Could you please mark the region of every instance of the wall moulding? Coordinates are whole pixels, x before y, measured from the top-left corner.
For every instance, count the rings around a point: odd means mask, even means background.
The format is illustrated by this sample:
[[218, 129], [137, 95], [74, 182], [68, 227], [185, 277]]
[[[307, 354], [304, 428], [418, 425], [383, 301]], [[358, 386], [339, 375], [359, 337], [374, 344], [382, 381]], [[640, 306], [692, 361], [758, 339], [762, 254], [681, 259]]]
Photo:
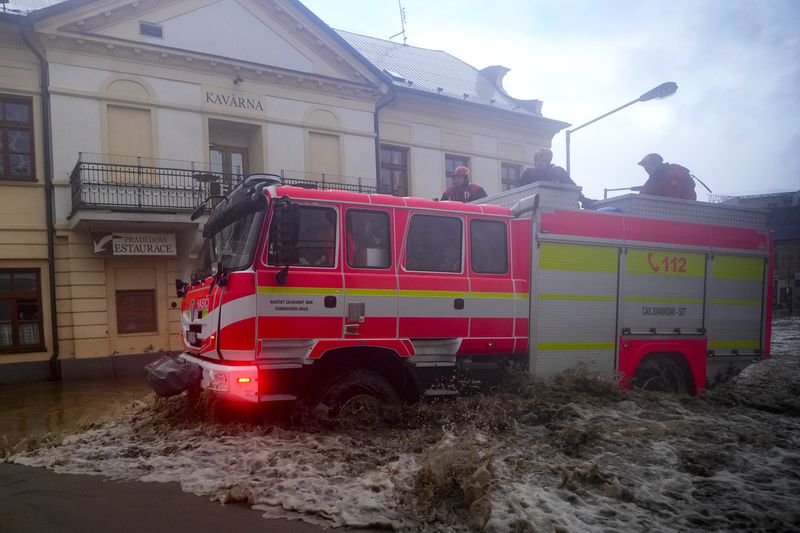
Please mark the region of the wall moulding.
[[373, 85], [332, 78], [325, 78], [318, 76], [305, 76], [300, 73], [280, 70], [264, 65], [254, 66], [246, 66], [216, 58], [212, 60], [197, 58], [189, 62], [184, 54], [171, 54], [163, 51], [134, 46], [117, 45], [109, 49], [105, 42], [60, 36], [48, 42], [50, 47], [63, 51], [146, 64], [155, 65], [174, 70], [204, 73], [233, 79], [238, 76], [247, 81], [272, 84], [287, 87], [298, 88], [309, 91], [365, 100], [375, 100], [378, 96], [377, 89]]

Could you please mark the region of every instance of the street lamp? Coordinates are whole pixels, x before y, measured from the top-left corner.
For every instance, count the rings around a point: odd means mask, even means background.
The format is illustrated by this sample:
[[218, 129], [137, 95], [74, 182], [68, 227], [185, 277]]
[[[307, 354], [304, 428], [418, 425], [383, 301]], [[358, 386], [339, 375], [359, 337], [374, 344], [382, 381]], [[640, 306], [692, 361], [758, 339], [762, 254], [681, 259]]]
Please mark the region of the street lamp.
[[610, 115], [615, 113], [638, 102], [643, 102], [655, 99], [661, 99], [672, 95], [677, 91], [678, 85], [674, 82], [666, 82], [641, 95], [640, 97], [577, 127], [566, 131], [566, 171], [570, 175], [570, 138], [571, 134]]

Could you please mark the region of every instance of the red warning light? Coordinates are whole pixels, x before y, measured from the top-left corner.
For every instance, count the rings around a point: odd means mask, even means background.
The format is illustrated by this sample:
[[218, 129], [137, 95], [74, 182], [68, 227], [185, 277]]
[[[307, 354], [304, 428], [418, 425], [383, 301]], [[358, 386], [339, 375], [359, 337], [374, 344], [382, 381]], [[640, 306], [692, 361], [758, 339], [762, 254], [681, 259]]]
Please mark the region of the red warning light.
[[239, 377], [238, 379], [237, 377], [237, 382], [241, 384], [246, 384], [251, 382], [251, 378], [249, 377]]

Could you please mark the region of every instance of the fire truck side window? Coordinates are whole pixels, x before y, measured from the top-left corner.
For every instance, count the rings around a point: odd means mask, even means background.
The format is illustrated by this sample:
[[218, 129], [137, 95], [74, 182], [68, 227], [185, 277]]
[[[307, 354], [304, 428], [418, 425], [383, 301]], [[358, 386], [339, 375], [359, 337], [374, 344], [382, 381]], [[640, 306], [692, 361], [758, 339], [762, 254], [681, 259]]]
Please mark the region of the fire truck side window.
[[461, 272], [462, 268], [462, 223], [459, 218], [427, 215], [412, 215], [407, 239], [406, 258], [406, 269], [410, 271]]
[[470, 227], [471, 267], [473, 272], [477, 273], [498, 274], [506, 274], [508, 270], [508, 247], [506, 226], [503, 222], [484, 220], [471, 220]]
[[[297, 244], [291, 252], [286, 255], [292, 258], [290, 265], [300, 266], [335, 267], [337, 224], [337, 212], [331, 208], [306, 206], [301, 206], [299, 220], [299, 238]], [[278, 264], [272, 249], [270, 247], [269, 264]], [[275, 241], [270, 234], [270, 242]]]
[[346, 218], [347, 250], [347, 259], [349, 267], [358, 268], [370, 268], [387, 269], [391, 264], [390, 225], [388, 213], [380, 211], [356, 210], [352, 209], [347, 211]]

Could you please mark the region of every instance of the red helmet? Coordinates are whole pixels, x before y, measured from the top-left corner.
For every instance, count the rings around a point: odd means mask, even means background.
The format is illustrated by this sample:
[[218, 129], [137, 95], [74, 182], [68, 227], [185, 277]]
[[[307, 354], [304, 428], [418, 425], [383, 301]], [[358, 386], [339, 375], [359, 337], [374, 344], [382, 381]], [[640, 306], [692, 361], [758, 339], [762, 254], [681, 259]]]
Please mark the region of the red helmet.
[[454, 169], [453, 176], [463, 176], [468, 178], [470, 173], [468, 168], [464, 166], [459, 166]]

